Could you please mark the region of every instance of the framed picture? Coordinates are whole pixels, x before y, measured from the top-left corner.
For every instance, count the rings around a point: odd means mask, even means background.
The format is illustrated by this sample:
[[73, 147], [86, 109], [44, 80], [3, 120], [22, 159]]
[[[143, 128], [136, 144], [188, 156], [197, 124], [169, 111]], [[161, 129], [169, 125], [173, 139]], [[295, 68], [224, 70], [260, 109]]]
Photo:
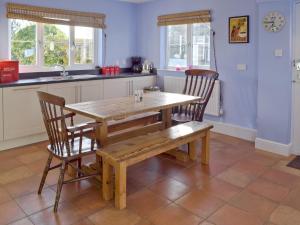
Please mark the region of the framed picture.
[[230, 17], [229, 20], [229, 43], [233, 43], [231, 44], [238, 43], [249, 43], [249, 16], [239, 16], [237, 17]]

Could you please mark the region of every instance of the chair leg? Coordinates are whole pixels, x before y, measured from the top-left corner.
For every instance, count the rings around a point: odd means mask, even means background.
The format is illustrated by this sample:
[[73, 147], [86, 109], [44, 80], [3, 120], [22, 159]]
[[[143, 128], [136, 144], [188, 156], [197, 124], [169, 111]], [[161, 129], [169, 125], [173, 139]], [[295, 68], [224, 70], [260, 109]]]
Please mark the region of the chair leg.
[[39, 194], [41, 194], [46, 178], [51, 164], [53, 158], [53, 154], [49, 153], [49, 156], [45, 166], [42, 178], [39, 186], [38, 193]]
[[[80, 157], [77, 162], [78, 168], [80, 171], [82, 168], [82, 160]], [[81, 176], [81, 172], [79, 171], [78, 170], [77, 176], [80, 177]]]
[[62, 188], [64, 180], [64, 177], [66, 169], [67, 162], [64, 159], [62, 162], [62, 165], [60, 169], [60, 174], [57, 186], [56, 198], [55, 199], [54, 212], [57, 212], [58, 205], [59, 201]]

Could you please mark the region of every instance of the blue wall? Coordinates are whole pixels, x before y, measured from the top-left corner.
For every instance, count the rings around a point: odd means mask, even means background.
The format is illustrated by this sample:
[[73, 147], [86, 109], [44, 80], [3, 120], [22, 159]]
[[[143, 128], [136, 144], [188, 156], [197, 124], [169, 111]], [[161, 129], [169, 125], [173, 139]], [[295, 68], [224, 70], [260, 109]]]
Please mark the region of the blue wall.
[[[157, 65], [163, 66], [164, 59], [161, 58], [161, 49], [164, 48], [164, 42], [160, 39], [163, 34], [163, 29], [158, 28], [156, 24], [157, 16], [169, 13], [207, 9], [211, 9], [213, 18], [212, 27], [216, 32], [216, 46], [218, 63], [220, 78], [223, 82], [223, 105], [225, 113], [221, 118], [217, 118], [209, 117], [209, 119], [218, 120], [227, 123], [249, 128], [257, 129], [258, 137], [269, 140], [286, 144], [290, 143], [291, 103], [291, 55], [290, 51], [291, 37], [291, 23], [290, 19], [291, 13], [291, 2], [287, 0], [226, 0], [226, 2], [218, 0], [161, 0], [144, 4], [138, 6], [138, 44], [137, 53], [142, 56], [151, 60]], [[250, 15], [250, 44], [228, 44], [228, 16]], [[271, 10], [276, 10], [282, 12], [287, 18], [287, 24], [282, 32], [274, 34], [266, 32], [261, 25], [263, 17]], [[284, 49], [284, 57], [279, 58], [274, 56], [274, 50], [278, 48]], [[182, 73], [160, 71], [160, 76], [167, 75], [182, 76]], [[247, 71], [237, 71], [237, 64], [247, 64]]]
[[[286, 144], [290, 143], [291, 123], [291, 115], [292, 71], [291, 32], [292, 28], [291, 15], [291, 8], [292, 4], [287, 0], [281, 0], [283, 1], [271, 2], [260, 2], [258, 5], [258, 13], [259, 21], [262, 21], [264, 16], [270, 11], [279, 11], [286, 17], [287, 23], [283, 30], [277, 33], [272, 33], [266, 32], [262, 26], [259, 26], [257, 51], [258, 69], [258, 95], [257, 102], [258, 110], [257, 123], [258, 137], [264, 139], [271, 140]], [[274, 54], [275, 49], [283, 49], [283, 57], [275, 57]]]
[[125, 68], [124, 62], [129, 66], [128, 58], [136, 54], [136, 13], [136, 5], [128, 3], [108, 0], [90, 0], [86, 1], [82, 0], [46, 0], [42, 1], [38, 0], [0, 0], [0, 41], [1, 45], [0, 52], [0, 59], [8, 59], [8, 47], [6, 43], [8, 43], [8, 28], [6, 16], [6, 2], [11, 2], [41, 6], [74, 10], [92, 12], [106, 13], [106, 22], [107, 28], [105, 31], [107, 34], [107, 64], [115, 64], [118, 60], [121, 66]]

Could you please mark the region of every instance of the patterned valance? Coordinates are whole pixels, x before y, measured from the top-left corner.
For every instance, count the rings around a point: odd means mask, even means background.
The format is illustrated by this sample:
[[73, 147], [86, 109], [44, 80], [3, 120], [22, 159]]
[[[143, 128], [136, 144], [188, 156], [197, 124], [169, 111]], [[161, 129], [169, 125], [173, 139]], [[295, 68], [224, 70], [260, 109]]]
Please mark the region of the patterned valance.
[[211, 14], [210, 10], [200, 10], [202, 11], [198, 11], [179, 13], [164, 15], [162, 15], [158, 17], [158, 26], [178, 25], [183, 24], [202, 23], [210, 22], [211, 20]]
[[61, 9], [40, 7], [34, 6], [26, 5], [11, 3], [7, 3], [7, 18], [28, 20], [30, 21], [43, 23], [56, 24], [68, 25], [73, 26], [79, 26], [99, 28], [105, 28], [105, 14], [97, 13], [84, 12], [65, 10]]

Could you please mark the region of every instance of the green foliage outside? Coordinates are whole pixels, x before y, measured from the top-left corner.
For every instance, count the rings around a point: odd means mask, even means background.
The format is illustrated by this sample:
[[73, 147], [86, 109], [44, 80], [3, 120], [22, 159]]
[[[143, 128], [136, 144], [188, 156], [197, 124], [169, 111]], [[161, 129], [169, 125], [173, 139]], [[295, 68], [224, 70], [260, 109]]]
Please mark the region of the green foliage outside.
[[[65, 33], [60, 30], [54, 25], [44, 25], [44, 65], [48, 66], [52, 66], [56, 64], [67, 65], [69, 64], [68, 51], [68, 38]], [[31, 65], [36, 64], [36, 25], [30, 25], [20, 29], [14, 28], [12, 35], [12, 44], [11, 49], [12, 59], [19, 60], [21, 65]]]

